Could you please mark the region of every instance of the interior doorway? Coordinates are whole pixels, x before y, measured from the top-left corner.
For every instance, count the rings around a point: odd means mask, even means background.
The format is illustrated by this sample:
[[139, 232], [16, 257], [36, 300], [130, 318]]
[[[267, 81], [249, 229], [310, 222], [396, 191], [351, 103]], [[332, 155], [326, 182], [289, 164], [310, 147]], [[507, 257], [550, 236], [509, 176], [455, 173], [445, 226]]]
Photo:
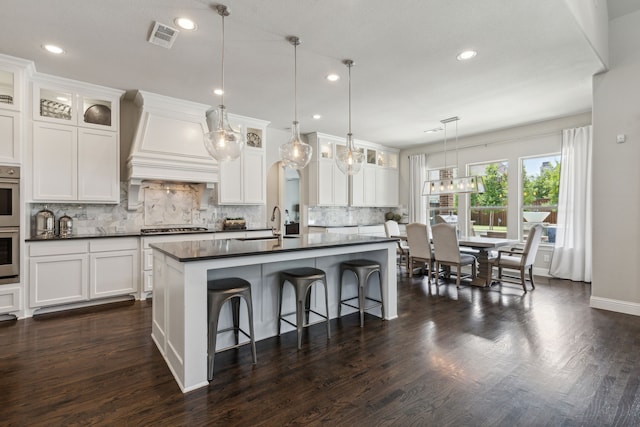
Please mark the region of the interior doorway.
[[280, 168], [281, 172], [281, 180], [282, 196], [281, 207], [284, 220], [285, 232], [288, 235], [300, 233], [300, 221], [301, 217], [300, 212], [300, 175], [298, 171], [288, 168]]

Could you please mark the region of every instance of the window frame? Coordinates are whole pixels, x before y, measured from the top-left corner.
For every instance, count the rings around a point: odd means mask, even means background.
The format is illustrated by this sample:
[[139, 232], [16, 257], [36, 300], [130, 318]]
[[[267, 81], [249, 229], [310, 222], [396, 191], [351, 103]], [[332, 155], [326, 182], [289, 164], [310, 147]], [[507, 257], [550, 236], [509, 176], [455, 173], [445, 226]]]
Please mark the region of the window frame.
[[[523, 243], [525, 240], [525, 232], [524, 227], [527, 222], [524, 219], [525, 206], [526, 207], [535, 205], [524, 205], [524, 180], [523, 176], [524, 162], [531, 159], [547, 158], [558, 157], [557, 163], [562, 167], [561, 158], [562, 160], [561, 151], [553, 152], [518, 157], [519, 168], [518, 179], [518, 197], [519, 227], [518, 231], [519, 241]], [[548, 226], [544, 227], [543, 240], [539, 244], [551, 247], [555, 246], [555, 242], [548, 242]], [[558, 204], [554, 205], [546, 205], [541, 207], [555, 208], [556, 216], [557, 214]], [[557, 228], [557, 217], [555, 224]]]
[[[472, 213], [473, 210], [497, 210], [491, 208], [499, 208], [499, 210], [504, 209], [504, 216], [506, 224], [504, 232], [506, 237], [509, 231], [508, 218], [510, 196], [509, 196], [510, 172], [509, 174], [510, 167], [508, 158], [501, 158], [503, 159], [498, 159], [467, 163], [466, 168], [468, 175], [476, 175], [484, 177], [487, 175], [483, 174], [471, 173], [472, 167], [477, 166], [486, 165], [484, 166], [495, 164], [505, 164], [507, 173], [506, 174], [506, 185], [505, 194], [506, 204], [499, 206], [484, 206], [478, 207], [472, 206], [471, 198], [471, 194], [469, 195], [466, 210], [469, 223], [471, 223]], [[474, 234], [476, 225], [474, 223]]]

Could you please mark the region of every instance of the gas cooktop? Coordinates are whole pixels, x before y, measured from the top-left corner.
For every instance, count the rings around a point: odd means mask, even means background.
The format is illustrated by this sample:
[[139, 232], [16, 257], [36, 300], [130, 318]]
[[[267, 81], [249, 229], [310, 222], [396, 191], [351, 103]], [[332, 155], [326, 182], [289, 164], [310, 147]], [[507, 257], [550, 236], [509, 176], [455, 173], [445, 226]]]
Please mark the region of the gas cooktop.
[[141, 234], [146, 235], [150, 235], [178, 233], [203, 232], [209, 231], [208, 229], [203, 227], [159, 227], [157, 228], [149, 228], [140, 230]]

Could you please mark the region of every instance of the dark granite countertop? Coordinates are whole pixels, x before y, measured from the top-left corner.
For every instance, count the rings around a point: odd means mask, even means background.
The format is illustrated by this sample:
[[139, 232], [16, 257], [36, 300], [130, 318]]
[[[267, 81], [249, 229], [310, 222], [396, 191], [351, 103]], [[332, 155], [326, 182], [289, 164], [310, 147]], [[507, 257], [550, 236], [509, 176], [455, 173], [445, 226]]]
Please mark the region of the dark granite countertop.
[[61, 237], [59, 236], [48, 237], [36, 236], [32, 236], [25, 239], [26, 242], [55, 241], [66, 240], [85, 239], [108, 238], [131, 237], [144, 237], [161, 236], [185, 234], [199, 234], [222, 233], [250, 232], [255, 231], [270, 231], [270, 228], [257, 228], [255, 229], [229, 230], [217, 230], [211, 229], [206, 231], [192, 232], [180, 232], [161, 234], [147, 234], [143, 235], [139, 231], [131, 232], [96, 233], [94, 234], [74, 234], [70, 236]]
[[225, 240], [183, 242], [153, 244], [150, 246], [181, 262], [197, 261], [230, 257], [236, 257], [271, 254], [281, 252], [300, 251], [343, 246], [362, 245], [380, 242], [392, 242], [396, 245], [396, 239], [356, 235], [347, 235], [327, 233], [314, 233], [310, 234], [304, 234], [294, 238], [285, 238], [280, 242], [275, 238], [260, 240], [247, 240], [243, 241], [231, 239]]

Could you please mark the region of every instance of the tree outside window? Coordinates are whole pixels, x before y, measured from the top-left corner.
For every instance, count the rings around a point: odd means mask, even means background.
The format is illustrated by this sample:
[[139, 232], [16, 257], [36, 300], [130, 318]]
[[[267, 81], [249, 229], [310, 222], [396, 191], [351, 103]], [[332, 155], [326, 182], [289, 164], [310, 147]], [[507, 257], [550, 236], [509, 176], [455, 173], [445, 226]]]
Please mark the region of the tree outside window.
[[561, 165], [560, 167], [560, 154], [549, 155], [522, 159], [522, 230], [522, 234], [525, 238], [530, 228], [536, 224], [542, 224], [544, 228], [543, 242], [555, 243], [555, 233], [557, 222], [557, 211]]
[[473, 165], [469, 166], [469, 171], [470, 175], [478, 175], [483, 177], [485, 191], [482, 193], [472, 193], [470, 199], [470, 218], [472, 222], [474, 233], [482, 235], [501, 237], [506, 237], [507, 231], [507, 211], [508, 199], [507, 194], [508, 172], [508, 161]]

